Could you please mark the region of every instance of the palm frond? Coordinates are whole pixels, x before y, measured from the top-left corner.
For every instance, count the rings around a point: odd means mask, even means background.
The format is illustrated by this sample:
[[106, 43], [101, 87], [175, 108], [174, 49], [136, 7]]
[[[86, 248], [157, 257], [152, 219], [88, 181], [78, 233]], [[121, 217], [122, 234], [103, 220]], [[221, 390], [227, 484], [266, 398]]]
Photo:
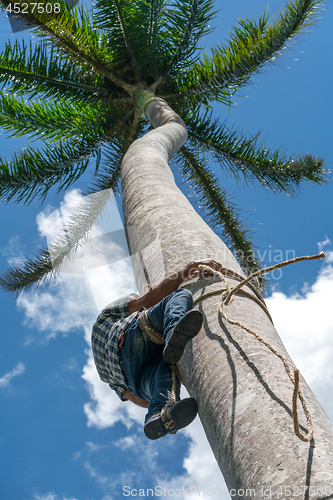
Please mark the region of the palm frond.
[[169, 51], [174, 54], [163, 76], [164, 79], [172, 69], [179, 71], [181, 67], [188, 67], [194, 63], [193, 55], [198, 47], [198, 42], [200, 38], [214, 31], [209, 25], [215, 17], [217, 12], [212, 10], [214, 3], [212, 0], [175, 0], [173, 4], [166, 9], [166, 14], [169, 20], [168, 27], [168, 31]]
[[249, 231], [245, 228], [240, 219], [233, 204], [227, 194], [225, 190], [220, 187], [217, 178], [206, 166], [206, 161], [202, 155], [198, 155], [194, 148], [183, 146], [176, 155], [175, 161], [178, 166], [184, 173], [187, 180], [192, 186], [198, 198], [198, 202], [202, 209], [206, 210], [206, 217], [211, 225], [216, 228], [217, 233], [222, 231], [224, 240], [235, 253], [246, 273], [249, 274], [259, 268], [259, 263], [255, 256], [254, 246], [249, 237]]
[[114, 139], [112, 146], [107, 144], [103, 148], [102, 159], [99, 166], [98, 171], [93, 178], [92, 185], [88, 192], [90, 194], [103, 190], [110, 189], [116, 194], [120, 193], [119, 184], [121, 173], [121, 164], [123, 156], [123, 148]]
[[[132, 94], [136, 88], [127, 83], [117, 76], [113, 71], [114, 54], [105, 43], [105, 37], [101, 31], [95, 26], [88, 10], [79, 5], [71, 9], [65, 0], [50, 0], [50, 4], [59, 6], [60, 12], [51, 14], [43, 13], [39, 13], [37, 8], [33, 10], [34, 1], [27, 0], [28, 9], [28, 13], [20, 13], [16, 15], [24, 20], [28, 26], [35, 28], [35, 35], [40, 39], [50, 41], [57, 46], [61, 54], [67, 56], [70, 63], [77, 65], [81, 65], [88, 71], [99, 72], [125, 92]], [[0, 4], [6, 7], [10, 4], [10, 0], [0, 0]]]
[[37, 95], [41, 98], [63, 98], [70, 102], [75, 101], [85, 103], [117, 96], [116, 88], [110, 81], [108, 86], [104, 77], [97, 72], [92, 71], [86, 67], [72, 64], [64, 54], [60, 54], [57, 48], [43, 41], [34, 44], [30, 41], [29, 48], [23, 40], [20, 44], [17, 39], [14, 43], [7, 42], [4, 50], [0, 55], [0, 80], [3, 84], [2, 88], [10, 85], [10, 92], [23, 95], [29, 98], [33, 98]]
[[168, 0], [150, 0], [149, 26], [148, 27], [148, 37], [149, 45], [154, 46], [154, 47], [158, 45], [157, 42], [162, 40], [162, 36], [166, 37], [164, 32], [165, 32], [166, 20], [166, 9], [168, 5]]
[[135, 78], [139, 80], [139, 69], [135, 54], [132, 45], [131, 39], [129, 35], [129, 31], [128, 31], [125, 18], [123, 14], [123, 3], [128, 3], [121, 0], [114, 0], [114, 2], [116, 9], [119, 21], [123, 34], [126, 47], [126, 52], [127, 52], [131, 67], [133, 68]]
[[103, 30], [106, 36], [108, 46], [115, 54], [116, 70], [121, 72], [123, 78], [140, 80], [142, 78], [149, 83], [152, 83], [157, 71], [167, 56], [165, 45], [166, 36], [164, 32], [165, 24], [165, 9], [168, 2], [164, 0], [141, 1], [134, 4], [128, 0], [97, 0], [93, 15], [97, 27]]
[[[46, 144], [43, 150], [35, 149], [28, 145], [19, 153], [13, 153], [12, 160], [8, 161], [4, 158], [0, 159], [0, 199], [7, 201], [14, 198], [18, 202], [22, 201], [26, 203], [37, 197], [44, 199], [51, 187], [58, 184], [58, 192], [67, 188], [75, 182], [85, 171], [92, 157], [96, 160], [95, 172], [98, 172], [102, 145], [113, 137], [117, 137], [117, 134], [130, 118], [134, 112], [133, 108], [128, 109], [121, 106], [111, 106], [107, 109], [101, 110], [96, 121], [90, 122], [89, 112], [83, 114], [82, 121], [77, 123], [76, 133], [68, 139], [61, 140], [56, 144]], [[82, 128], [80, 133], [79, 124]]]
[[54, 273], [53, 270], [53, 265], [48, 250], [44, 249], [45, 250], [39, 250], [37, 256], [33, 259], [28, 259], [21, 264], [15, 267], [9, 267], [0, 277], [0, 287], [4, 290], [8, 292], [19, 294], [21, 291], [28, 290], [35, 284], [41, 284], [51, 279]]
[[36, 257], [28, 259], [18, 266], [9, 268], [0, 278], [0, 286], [6, 291], [18, 294], [31, 289], [39, 289], [62, 271], [67, 270], [71, 265], [71, 261], [74, 257], [84, 239], [88, 237], [89, 233], [97, 219], [101, 216], [111, 196], [111, 191], [103, 191], [89, 196], [84, 197], [78, 207], [72, 210], [69, 216], [66, 217], [64, 228], [52, 243], [48, 249], [40, 249]]
[[117, 59], [123, 66], [130, 78], [141, 76], [150, 86], [157, 77], [163, 78], [174, 68], [190, 65], [200, 37], [212, 31], [208, 24], [215, 17], [215, 12], [211, 12], [213, 0], [176, 0], [172, 3], [164, 0], [146, 1], [137, 2], [134, 7], [132, 2], [128, 0], [99, 0], [96, 4], [96, 8], [94, 14], [97, 26], [105, 31], [109, 40], [109, 46], [118, 50]]
[[13, 198], [17, 202], [22, 202], [26, 203], [30, 202], [36, 197], [44, 199], [50, 188], [54, 185], [58, 184], [58, 192], [69, 187], [79, 178], [88, 166], [90, 158], [95, 157], [98, 165], [100, 157], [100, 137], [90, 137], [92, 138], [80, 140], [69, 140], [57, 145], [46, 145], [44, 150], [36, 149], [28, 146], [19, 153], [14, 152], [11, 163], [4, 158], [0, 161], [0, 199], [7, 202]]
[[[55, 141], [81, 135], [84, 132], [94, 129], [97, 134], [98, 125], [102, 122], [105, 111], [104, 106], [91, 104], [85, 105], [81, 103], [70, 104], [61, 100], [54, 102], [50, 100], [34, 101], [25, 102], [24, 98], [17, 98], [13, 94], [8, 95], [0, 91], [0, 117], [1, 129], [13, 132], [9, 137], [18, 137], [29, 133], [30, 139], [34, 137], [47, 141]], [[117, 118], [119, 113], [115, 112], [115, 106], [109, 106], [108, 115], [115, 114]], [[110, 115], [107, 119], [110, 121]]]
[[179, 93], [203, 102], [215, 100], [226, 103], [226, 96], [234, 94], [240, 87], [246, 84], [254, 73], [261, 69], [264, 64], [270, 61], [275, 61], [282, 53], [282, 49], [298, 34], [315, 20], [321, 0], [289, 0], [287, 7], [275, 20], [272, 24], [268, 24], [268, 11], [261, 15], [257, 23], [252, 19], [241, 20], [238, 27], [234, 28], [229, 42], [222, 45], [216, 45], [210, 57], [205, 55], [201, 61], [194, 63], [188, 71], [174, 76], [165, 86], [164, 90], [165, 94], [174, 94]]
[[198, 148], [206, 147], [214, 159], [218, 161], [223, 169], [228, 168], [238, 180], [242, 174], [245, 180], [256, 179], [262, 185], [278, 192], [294, 193], [302, 180], [307, 180], [320, 184], [328, 181], [328, 171], [323, 168], [323, 160], [307, 154], [296, 157], [283, 154], [278, 150], [270, 150], [258, 141], [259, 134], [247, 137], [242, 131], [229, 130], [225, 125], [211, 118], [211, 113], [206, 113], [201, 119], [197, 113], [191, 113], [185, 118], [188, 128], [190, 142]]
[[133, 140], [139, 136], [146, 125], [144, 120], [140, 120], [142, 110], [138, 110], [131, 122], [123, 124], [111, 138], [103, 149], [100, 162], [101, 166], [98, 170], [94, 187], [90, 188], [85, 197], [77, 208], [66, 218], [66, 229], [57, 238], [48, 249], [41, 249], [35, 258], [28, 259], [20, 265], [8, 269], [0, 278], [0, 286], [6, 290], [17, 294], [32, 288], [39, 289], [70, 264], [83, 240], [87, 238], [88, 234], [96, 220], [101, 216], [109, 200], [112, 192], [116, 192], [118, 188], [121, 161], [125, 152]]

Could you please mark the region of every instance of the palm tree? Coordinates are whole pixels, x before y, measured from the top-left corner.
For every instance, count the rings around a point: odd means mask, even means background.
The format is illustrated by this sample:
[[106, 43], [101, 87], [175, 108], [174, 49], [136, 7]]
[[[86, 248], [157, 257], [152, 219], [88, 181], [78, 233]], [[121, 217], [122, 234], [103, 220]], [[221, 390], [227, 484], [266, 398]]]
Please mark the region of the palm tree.
[[[230, 106], [232, 95], [268, 62], [279, 55], [287, 42], [313, 21], [319, 0], [294, 0], [270, 25], [267, 11], [256, 22], [252, 19], [241, 20], [224, 45], [216, 45], [209, 56], [198, 52], [198, 41], [210, 31], [209, 24], [215, 15], [212, 0], [157, 1], [99, 0], [91, 14], [82, 8], [71, 10], [60, 0], [57, 15], [34, 12], [24, 14], [25, 21], [34, 28], [39, 41], [36, 45], [8, 44], [0, 58], [1, 78], [7, 89], [1, 92], [1, 127], [17, 136], [26, 134], [44, 141], [42, 150], [29, 146], [9, 160], [2, 159], [0, 181], [2, 199], [29, 202], [36, 197], [45, 198], [51, 186], [57, 185], [59, 191], [70, 187], [95, 161], [89, 193], [97, 193], [110, 188], [117, 193], [121, 177], [125, 223], [131, 255], [145, 249], [146, 274], [136, 268], [138, 287], [141, 291], [149, 275], [155, 280], [194, 259], [209, 257], [220, 261], [227, 268], [240, 274], [258, 268], [251, 241], [227, 195], [206, 163], [207, 153], [235, 175], [256, 180], [275, 191], [293, 193], [303, 178], [320, 184], [326, 179], [323, 161], [312, 156], [286, 157], [278, 151], [268, 151], [258, 140], [258, 135], [246, 136], [228, 128], [211, 115], [211, 102], [218, 101]], [[198, 400], [200, 418], [229, 488], [237, 492], [240, 488], [281, 487], [297, 488], [309, 496], [308, 486], [316, 487], [316, 498], [322, 496], [318, 488], [333, 477], [329, 444], [333, 434], [332, 427], [319, 404], [302, 379], [303, 390], [315, 423], [315, 442], [322, 455], [314, 454], [314, 441], [306, 443], [297, 439], [292, 431], [290, 403], [292, 388], [283, 375], [278, 357], [255, 344], [257, 355], [254, 362], [247, 357], [254, 340], [243, 335], [243, 331], [222, 321], [217, 310], [218, 296], [213, 296], [199, 303], [206, 319], [204, 331], [182, 359], [179, 368], [185, 387]], [[65, 259], [74, 254], [79, 243], [103, 209], [105, 203], [96, 197], [83, 205], [74, 215], [65, 235], [50, 250], [41, 250], [37, 257], [7, 271], [0, 280], [6, 290], [17, 292], [42, 284], [60, 269]], [[268, 317], [257, 302], [238, 296], [230, 306], [230, 315], [250, 325], [277, 347], [290, 360]], [[215, 233], [199, 216], [175, 184], [168, 163], [174, 155], [174, 164], [182, 169], [189, 182], [193, 183]], [[196, 280], [189, 285], [197, 297], [208, 287], [220, 287], [214, 277], [209, 281]], [[161, 243], [164, 268], [158, 266], [151, 243], [157, 233]], [[220, 232], [237, 255], [239, 263], [219, 237]], [[3, 6], [9, 6], [8, 0], [0, 0]]]

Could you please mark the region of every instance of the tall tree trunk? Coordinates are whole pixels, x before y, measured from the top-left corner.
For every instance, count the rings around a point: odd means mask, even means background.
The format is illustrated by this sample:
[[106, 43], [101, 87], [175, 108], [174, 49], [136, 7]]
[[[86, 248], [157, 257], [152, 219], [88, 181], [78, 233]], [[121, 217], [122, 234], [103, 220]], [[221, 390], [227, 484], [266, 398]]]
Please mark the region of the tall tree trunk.
[[[269, 488], [276, 499], [289, 497], [306, 499], [333, 498], [333, 426], [316, 398], [301, 376], [300, 383], [314, 424], [314, 439], [309, 443], [301, 441], [293, 432], [292, 399], [293, 388], [280, 359], [251, 335], [238, 326], [233, 326], [221, 319], [218, 310], [219, 295], [214, 295], [198, 303], [197, 307], [205, 316], [204, 326], [199, 334], [187, 348], [178, 366], [182, 380], [190, 395], [197, 399], [200, 418], [217, 461], [233, 498], [255, 497], [269, 496]], [[155, 129], [133, 143], [124, 158], [122, 168], [123, 209], [131, 254], [141, 254], [147, 269], [142, 273], [139, 260], [134, 262], [138, 287], [141, 292], [148, 276], [154, 283], [193, 260], [211, 258], [221, 262], [223, 266], [242, 274], [240, 267], [231, 252], [195, 211], [186, 198], [176, 186], [168, 163], [177, 149], [185, 143], [187, 135], [185, 124], [163, 101], [155, 100], [147, 104], [146, 115]], [[256, 331], [286, 357], [292, 368], [293, 364], [269, 318], [259, 305], [247, 297], [236, 296], [226, 311], [229, 316], [240, 321]], [[188, 286], [196, 297], [208, 291], [221, 288], [220, 280], [214, 277], [208, 280], [203, 278], [194, 280]], [[306, 420], [299, 405], [301, 429], [306, 432]], [[231, 285], [239, 283], [229, 278]]]

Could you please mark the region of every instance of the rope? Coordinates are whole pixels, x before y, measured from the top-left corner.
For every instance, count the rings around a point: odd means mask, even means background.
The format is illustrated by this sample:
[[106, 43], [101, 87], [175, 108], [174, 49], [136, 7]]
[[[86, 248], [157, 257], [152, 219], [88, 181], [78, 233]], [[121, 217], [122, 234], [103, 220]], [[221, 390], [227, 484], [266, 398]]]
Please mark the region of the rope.
[[175, 401], [171, 400], [168, 400], [165, 406], [162, 408], [161, 413], [161, 420], [163, 425], [169, 434], [176, 434], [178, 430], [175, 422], [173, 418], [172, 417], [171, 411], [174, 407]]
[[171, 411], [174, 407], [177, 402], [176, 393], [176, 387], [178, 372], [176, 365], [172, 364], [170, 368], [172, 372], [172, 381], [171, 398], [167, 401], [165, 405], [161, 411], [161, 419], [162, 423], [169, 434], [176, 434], [178, 429], [174, 420], [172, 417]]
[[[257, 303], [265, 312], [269, 318], [273, 325], [274, 324], [271, 316], [264, 301], [259, 299], [255, 296], [245, 291], [240, 289], [241, 290], [238, 290], [237, 294], [242, 295], [251, 299]], [[207, 297], [221, 293], [223, 294], [227, 289], [219, 289], [221, 290], [216, 290], [208, 292], [204, 294], [195, 300], [194, 301], [193, 305], [195, 305], [202, 300]]]
[[139, 311], [137, 318], [139, 326], [140, 326], [141, 330], [143, 330], [147, 337], [154, 343], [159, 345], [163, 345], [165, 342], [163, 335], [156, 331], [153, 327], [149, 320], [146, 309], [141, 310], [143, 311]]
[[[219, 311], [224, 319], [231, 324], [238, 326], [255, 336], [258, 340], [271, 350], [276, 356], [280, 358], [294, 387], [292, 404], [293, 410], [294, 429], [297, 437], [305, 442], [309, 442], [313, 436], [313, 426], [310, 413], [308, 410], [304, 396], [299, 386], [299, 370], [295, 369], [293, 374], [286, 358], [273, 347], [268, 341], [264, 339], [254, 330], [243, 324], [242, 322], [229, 318], [223, 309], [223, 305], [229, 305], [233, 299], [233, 295], [238, 294], [246, 295], [259, 304], [265, 311], [272, 323], [273, 322], [265, 303], [259, 292], [256, 292], [256, 297], [240, 289], [245, 285], [249, 286], [253, 291], [255, 287], [249, 282], [256, 277], [288, 265], [306, 260], [310, 260], [321, 259], [325, 257], [324, 251], [319, 254], [311, 256], [298, 257], [255, 272], [245, 279], [232, 271], [224, 269], [225, 275], [208, 266], [204, 265], [199, 265], [199, 270], [204, 271], [218, 275], [225, 284], [226, 288], [222, 290], [216, 290], [205, 294], [196, 299], [193, 304], [195, 304], [207, 297], [221, 292], [220, 300], [218, 305]], [[299, 397], [306, 417], [308, 430], [307, 435], [303, 435], [299, 429], [299, 425], [297, 405], [297, 396]], [[242, 280], [237, 286], [231, 288], [229, 283], [224, 276], [229, 275], [236, 277]]]
[[316, 255], [310, 256], [297, 257], [277, 264], [273, 266], [259, 270], [249, 276], [245, 279], [237, 286], [232, 290], [226, 300], [226, 306], [230, 302], [232, 295], [239, 289], [245, 285], [250, 281], [259, 276], [280, 268], [296, 263], [307, 260], [308, 261], [319, 259], [323, 259], [325, 256], [324, 252], [320, 252], [322, 253]]
[[172, 374], [172, 385], [171, 396], [171, 400], [174, 402], [176, 402], [176, 383], [177, 373], [178, 371], [176, 365], [172, 364], [170, 368], [171, 368]]

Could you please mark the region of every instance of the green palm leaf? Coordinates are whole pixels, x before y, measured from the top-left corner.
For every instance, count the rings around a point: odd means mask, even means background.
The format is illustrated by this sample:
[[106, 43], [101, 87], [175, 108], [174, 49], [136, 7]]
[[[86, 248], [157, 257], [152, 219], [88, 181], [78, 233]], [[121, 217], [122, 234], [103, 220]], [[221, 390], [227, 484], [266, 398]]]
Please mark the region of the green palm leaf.
[[317, 13], [317, 8], [321, 2], [317, 0], [298, 0], [288, 2], [286, 10], [281, 12], [272, 24], [268, 25], [268, 16], [267, 12], [262, 15], [257, 23], [252, 19], [241, 20], [238, 27], [234, 28], [229, 42], [220, 46], [213, 47], [211, 57], [205, 55], [201, 61], [193, 64], [192, 68], [185, 73], [180, 73], [176, 76], [165, 86], [164, 91], [171, 94], [180, 93], [185, 94], [189, 97], [210, 101], [215, 100], [226, 103], [226, 94], [231, 95], [239, 88], [249, 81], [252, 75], [260, 70], [264, 64], [275, 59], [280, 56], [282, 50], [291, 39], [307, 26], [313, 22]]
[[23, 291], [28, 290], [36, 283], [39, 283], [40, 287], [53, 277], [53, 266], [48, 250], [39, 250], [37, 256], [33, 259], [28, 259], [22, 264], [14, 268], [10, 266], [7, 271], [0, 276], [0, 286], [6, 291], [18, 294]]
[[[54, 14], [38, 13], [38, 10], [32, 11], [33, 2], [27, 0], [28, 8], [29, 12], [25, 14], [18, 14], [18, 17], [22, 17], [29, 26], [37, 28], [35, 31], [37, 37], [48, 41], [57, 46], [60, 54], [67, 57], [70, 63], [75, 65], [79, 64], [88, 72], [93, 70], [94, 73], [98, 72], [116, 85], [131, 93], [133, 92], [132, 87], [112, 72], [113, 69], [114, 55], [105, 42], [105, 36], [95, 25], [89, 11], [80, 6], [73, 7], [71, 11], [64, 0], [52, 0], [50, 3], [59, 5], [60, 14]], [[10, 4], [10, 0], [0, 0], [0, 4], [6, 7]]]
[[8, 162], [4, 157], [0, 164], [0, 199], [7, 202], [13, 198], [18, 202], [30, 202], [36, 197], [44, 199], [47, 193], [52, 186], [58, 184], [58, 192], [69, 187], [79, 178], [86, 169], [89, 163], [90, 157], [95, 157], [98, 165], [100, 154], [100, 138], [91, 137], [90, 140], [72, 141], [65, 141], [57, 145], [46, 145], [44, 150], [35, 149], [28, 146], [19, 153], [14, 152], [12, 161]]
[[0, 111], [1, 129], [6, 130], [13, 131], [10, 137], [18, 137], [27, 134], [31, 137], [36, 137], [46, 141], [55, 141], [75, 136], [80, 136], [83, 132], [87, 133], [88, 130], [94, 129], [97, 134], [98, 124], [103, 123], [103, 113], [100, 105], [91, 106], [93, 105], [70, 104], [62, 101], [54, 102], [48, 100], [25, 102], [23, 98], [19, 99], [11, 95], [7, 95], [0, 91]]
[[91, 158], [96, 159], [95, 172], [98, 171], [101, 153], [101, 147], [105, 141], [110, 141], [132, 115], [134, 111], [133, 109], [125, 109], [120, 106], [112, 106], [107, 110], [101, 111], [97, 120], [90, 122], [90, 115], [94, 110], [90, 109], [87, 115], [81, 109], [82, 114], [78, 113], [82, 129], [79, 128], [80, 122], [78, 122], [76, 131], [71, 128], [72, 137], [64, 140], [65, 133], [61, 130], [62, 134], [59, 144], [46, 144], [44, 150], [33, 149], [29, 146], [19, 153], [14, 153], [12, 161], [8, 162], [5, 158], [0, 159], [0, 199], [7, 201], [13, 198], [18, 202], [22, 201], [29, 202], [36, 197], [44, 199], [52, 185], [58, 184], [58, 192], [69, 187], [83, 174], [87, 167]]
[[186, 122], [188, 126], [190, 142], [198, 149], [206, 146], [214, 159], [218, 161], [223, 169], [228, 168], [238, 180], [242, 174], [245, 180], [257, 179], [260, 184], [277, 192], [293, 193], [302, 180], [308, 180], [320, 184], [328, 180], [328, 171], [323, 168], [323, 160], [307, 154], [296, 157], [281, 154], [279, 150], [270, 150], [258, 142], [258, 134], [247, 138], [242, 131], [238, 132], [228, 129], [224, 124], [220, 124], [219, 120], [212, 120], [211, 113], [207, 113], [201, 118], [196, 114], [192, 114], [186, 117]]
[[122, 78], [139, 81], [144, 77], [144, 81], [150, 86], [159, 75], [161, 68], [165, 68], [169, 61], [168, 57], [167, 42], [168, 35], [167, 31], [166, 12], [167, 1], [162, 0], [144, 1], [136, 2], [135, 7], [129, 0], [98, 0], [94, 12], [94, 17], [96, 24], [106, 35], [109, 47], [115, 52], [116, 70], [120, 72]]
[[31, 98], [37, 96], [45, 98], [51, 97], [56, 98], [64, 98], [68, 101], [85, 102], [94, 101], [111, 96], [117, 96], [114, 85], [110, 83], [106, 85], [105, 78], [96, 72], [88, 71], [86, 67], [71, 64], [67, 57], [59, 53], [59, 49], [44, 42], [32, 44], [28, 47], [23, 40], [20, 44], [17, 40], [13, 43], [6, 43], [4, 52], [0, 56], [0, 80], [3, 84], [3, 88], [9, 85], [12, 93], [19, 93]]
[[18, 266], [9, 268], [0, 278], [0, 286], [6, 290], [17, 294], [23, 291], [27, 291], [33, 288], [38, 289], [48, 282], [60, 272], [64, 270], [78, 250], [83, 240], [87, 238], [89, 233], [97, 219], [101, 216], [110, 198], [110, 192], [104, 191], [90, 196], [86, 196], [75, 210], [66, 218], [65, 227], [51, 244], [48, 249], [40, 249], [36, 257], [31, 259], [28, 259]]
[[192, 66], [198, 55], [194, 58], [200, 38], [214, 31], [209, 25], [216, 15], [216, 11], [212, 11], [214, 1], [210, 0], [176, 0], [165, 12], [169, 20], [168, 29], [169, 52], [174, 54], [163, 76], [164, 78], [170, 72], [178, 71], [182, 68], [186, 68]]
[[[296, 158], [266, 149], [258, 140], [258, 135], [248, 136], [230, 129], [203, 111], [213, 99], [230, 105], [231, 95], [248, 81], [266, 63], [276, 59], [289, 41], [314, 20], [320, 0], [293, 0], [270, 25], [268, 13], [261, 14], [257, 23], [252, 19], [241, 20], [231, 33], [229, 41], [213, 48], [209, 58], [206, 54], [199, 60], [198, 44], [201, 37], [211, 31], [210, 24], [215, 15], [212, 9], [214, 0], [99, 0], [91, 13], [81, 7], [69, 10], [64, 0], [50, 0], [60, 5], [61, 14], [51, 16], [35, 12], [22, 16], [40, 40], [29, 48], [23, 43], [8, 43], [0, 57], [0, 80], [3, 90], [0, 94], [0, 117], [2, 129], [16, 136], [26, 135], [30, 139], [43, 139], [44, 149], [34, 149], [29, 145], [9, 161], [0, 159], [0, 199], [29, 202], [37, 196], [44, 198], [52, 186], [57, 185], [58, 191], [72, 185], [89, 166], [91, 157], [96, 160], [90, 193], [111, 189], [119, 190], [121, 160], [131, 142], [147, 131], [150, 126], [134, 103], [139, 91], [143, 101], [156, 92], [169, 101], [188, 126], [189, 143], [177, 155], [175, 161], [194, 188], [210, 223], [227, 238], [246, 270], [253, 271], [258, 267], [250, 236], [228, 196], [206, 164], [205, 156], [208, 152], [220, 165], [233, 173], [237, 179], [256, 180], [275, 191], [293, 193], [303, 178], [318, 183], [325, 182], [326, 176], [322, 160], [307, 154]], [[37, 257], [9, 271], [0, 284], [14, 291], [43, 283], [61, 269], [66, 255], [74, 255], [79, 240], [86, 235], [97, 213], [91, 206], [73, 216], [71, 231], [63, 238], [61, 234], [51, 257], [48, 250], [41, 250]], [[7, 6], [10, 0], [0, 0], [0, 4]]]
[[66, 230], [58, 236], [49, 249], [41, 249], [35, 258], [28, 259], [18, 266], [9, 268], [0, 279], [0, 286], [11, 292], [18, 293], [33, 288], [37, 289], [57, 275], [76, 253], [83, 239], [87, 239], [89, 233], [94, 223], [102, 214], [110, 198], [109, 192], [117, 193], [120, 175], [120, 167], [123, 155], [133, 140], [138, 137], [146, 126], [146, 121], [141, 119], [141, 109], [134, 117], [131, 123], [119, 128], [103, 149], [100, 161], [101, 165], [95, 178], [92, 188], [89, 189], [81, 203], [66, 220]]

